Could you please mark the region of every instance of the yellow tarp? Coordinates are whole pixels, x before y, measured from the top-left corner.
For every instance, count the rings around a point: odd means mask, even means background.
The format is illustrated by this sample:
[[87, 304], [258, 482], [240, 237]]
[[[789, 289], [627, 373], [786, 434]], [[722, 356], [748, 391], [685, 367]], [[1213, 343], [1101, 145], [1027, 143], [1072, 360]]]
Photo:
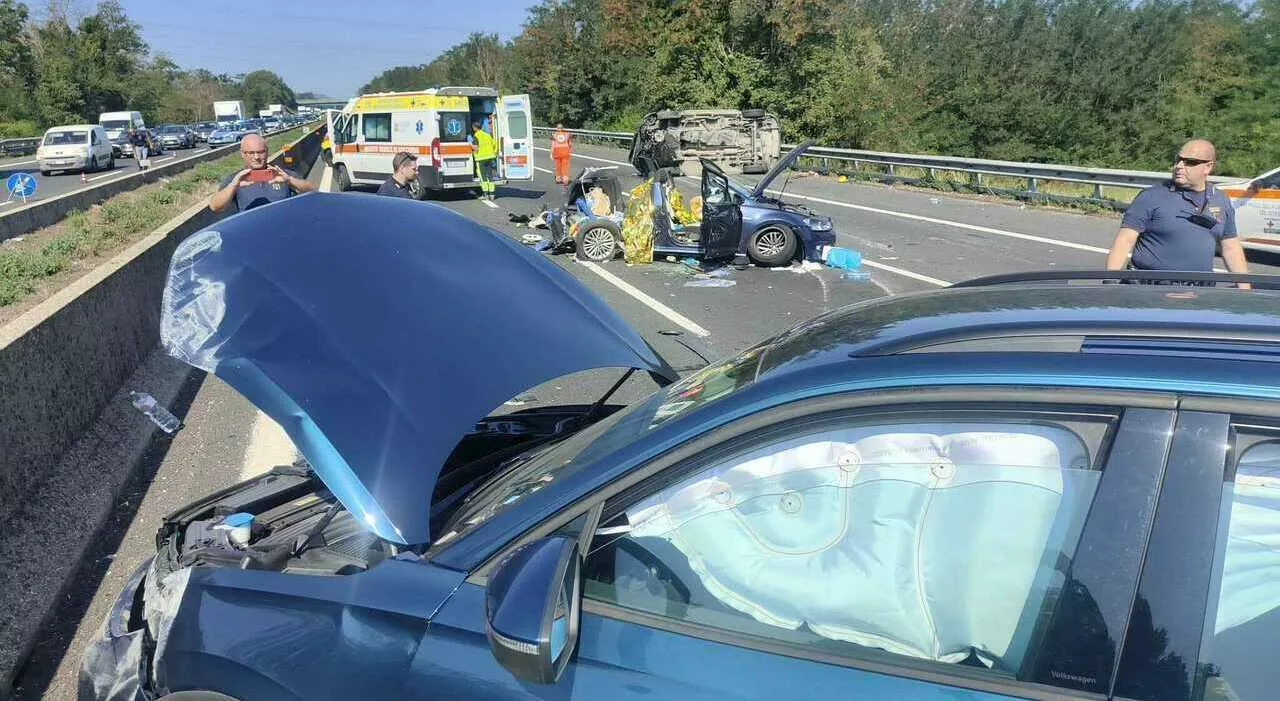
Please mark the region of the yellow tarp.
[[653, 258], [654, 244], [653, 218], [654, 210], [652, 191], [653, 180], [649, 179], [630, 191], [622, 227], [622, 233], [625, 261], [629, 264], [650, 264]]
[[690, 208], [685, 206], [681, 195], [677, 189], [671, 187], [668, 191], [667, 197], [673, 219], [677, 224], [686, 225], [694, 224], [700, 222], [701, 218], [701, 197], [694, 197], [698, 204], [698, 212], [696, 216]]

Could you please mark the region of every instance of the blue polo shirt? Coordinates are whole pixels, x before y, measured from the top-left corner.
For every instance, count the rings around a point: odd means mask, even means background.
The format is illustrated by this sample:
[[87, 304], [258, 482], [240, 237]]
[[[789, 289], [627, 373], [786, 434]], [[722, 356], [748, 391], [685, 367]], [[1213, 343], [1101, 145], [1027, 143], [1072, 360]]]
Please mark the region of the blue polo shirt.
[[[1124, 214], [1121, 226], [1140, 232], [1131, 257], [1133, 268], [1150, 270], [1212, 271], [1217, 244], [1224, 238], [1233, 238], [1237, 234], [1233, 208], [1227, 196], [1211, 185], [1204, 193], [1176, 189], [1167, 184], [1151, 186], [1138, 194]], [[1192, 222], [1189, 218], [1201, 212], [1217, 222], [1211, 229]]]
[[[296, 194], [287, 183], [263, 182], [243, 183], [237, 190], [233, 201], [238, 212], [243, 212], [256, 207], [282, 200]], [[225, 188], [234, 179], [234, 173], [222, 179], [219, 188]], [[299, 177], [293, 172], [286, 170], [293, 177]]]

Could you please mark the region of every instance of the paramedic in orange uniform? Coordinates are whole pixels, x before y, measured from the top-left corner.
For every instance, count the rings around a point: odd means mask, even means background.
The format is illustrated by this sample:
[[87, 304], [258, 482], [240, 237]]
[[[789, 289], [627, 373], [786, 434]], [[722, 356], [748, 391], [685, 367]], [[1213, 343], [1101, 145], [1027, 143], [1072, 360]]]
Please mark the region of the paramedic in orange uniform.
[[557, 184], [568, 184], [570, 180], [569, 176], [571, 153], [570, 137], [561, 124], [557, 124], [556, 129], [552, 136], [551, 145], [551, 154], [555, 164], [555, 176]]

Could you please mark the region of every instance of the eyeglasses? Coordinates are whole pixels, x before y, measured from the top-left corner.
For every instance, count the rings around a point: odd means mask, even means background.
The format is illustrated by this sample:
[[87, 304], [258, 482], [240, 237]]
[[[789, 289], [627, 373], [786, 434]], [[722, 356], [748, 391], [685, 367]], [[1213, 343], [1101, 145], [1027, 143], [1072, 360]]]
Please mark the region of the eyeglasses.
[[1175, 165], [1182, 163], [1188, 166], [1193, 167], [1212, 162], [1210, 159], [1200, 159], [1177, 155], [1174, 161]]
[[262, 156], [267, 155], [267, 150], [258, 150], [250, 151], [242, 150], [241, 153], [245, 155], [254, 156]]

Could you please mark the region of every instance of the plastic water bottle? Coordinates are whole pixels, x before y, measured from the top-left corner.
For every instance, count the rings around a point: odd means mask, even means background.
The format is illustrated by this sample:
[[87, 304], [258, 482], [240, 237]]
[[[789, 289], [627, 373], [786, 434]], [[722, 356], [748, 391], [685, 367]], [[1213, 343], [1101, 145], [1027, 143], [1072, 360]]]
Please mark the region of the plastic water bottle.
[[842, 279], [846, 281], [865, 282], [871, 280], [871, 273], [865, 270], [847, 269], [842, 271]]
[[166, 409], [158, 404], [154, 397], [147, 393], [134, 391], [129, 394], [131, 403], [157, 426], [167, 434], [173, 434], [181, 425], [181, 421]]

